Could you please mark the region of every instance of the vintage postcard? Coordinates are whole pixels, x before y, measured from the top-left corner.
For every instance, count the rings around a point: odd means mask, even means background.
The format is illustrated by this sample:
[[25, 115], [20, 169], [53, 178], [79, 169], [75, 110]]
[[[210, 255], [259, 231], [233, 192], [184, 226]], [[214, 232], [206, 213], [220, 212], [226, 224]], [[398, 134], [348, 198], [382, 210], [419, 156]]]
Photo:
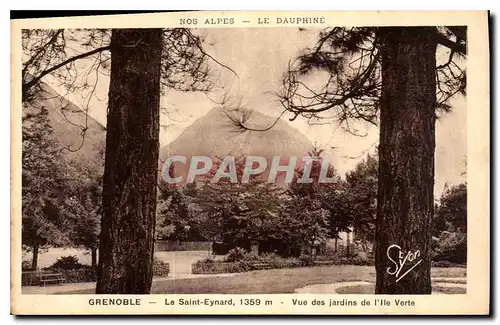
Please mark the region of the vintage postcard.
[[269, 12], [210, 11], [12, 20], [11, 59], [12, 100], [11, 313], [18, 315], [45, 314], [273, 314], [322, 315], [407, 314], [486, 315], [490, 313], [490, 212], [489, 208], [490, 130], [488, 13], [483, 11]]

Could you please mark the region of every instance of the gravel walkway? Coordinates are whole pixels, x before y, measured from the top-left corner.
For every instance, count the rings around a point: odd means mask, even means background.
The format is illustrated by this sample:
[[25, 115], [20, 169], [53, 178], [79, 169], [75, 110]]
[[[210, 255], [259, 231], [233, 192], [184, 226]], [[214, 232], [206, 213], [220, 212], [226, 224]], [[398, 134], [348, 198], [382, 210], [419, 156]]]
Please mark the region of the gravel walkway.
[[[321, 284], [309, 285], [301, 288], [295, 289], [295, 293], [318, 294], [339, 294], [337, 290], [344, 287], [365, 286], [373, 286], [376, 284], [372, 282], [360, 281], [353, 281], [351, 282], [342, 282], [327, 284]], [[442, 287], [467, 288], [466, 282], [466, 278], [462, 277], [449, 277], [451, 278], [443, 277], [433, 278], [432, 279], [433, 286]], [[446, 294], [439, 292], [433, 291], [432, 294], [435, 295]]]

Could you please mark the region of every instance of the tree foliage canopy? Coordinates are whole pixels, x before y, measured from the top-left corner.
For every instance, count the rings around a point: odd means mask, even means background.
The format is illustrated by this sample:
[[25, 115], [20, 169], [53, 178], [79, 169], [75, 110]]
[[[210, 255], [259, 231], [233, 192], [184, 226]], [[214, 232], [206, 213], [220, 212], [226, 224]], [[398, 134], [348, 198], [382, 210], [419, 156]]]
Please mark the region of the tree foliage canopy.
[[[89, 98], [94, 96], [94, 91], [100, 76], [109, 76], [111, 55], [110, 51], [111, 29], [24, 29], [22, 33], [23, 66], [22, 73], [22, 90], [24, 102], [32, 100], [34, 95], [40, 90], [40, 83], [45, 76], [50, 75], [65, 89], [69, 92], [84, 91]], [[181, 91], [209, 91], [216, 85], [211, 77], [208, 61], [212, 60], [222, 67], [230, 69], [206, 53], [202, 46], [203, 36], [193, 33], [191, 29], [179, 28], [163, 29], [163, 45], [161, 71], [161, 82], [163, 89], [175, 89]], [[82, 59], [87, 61], [83, 70], [81, 63]]]
[[[306, 50], [293, 61], [289, 63], [288, 69], [284, 76], [281, 90], [278, 94], [281, 103], [286, 111], [292, 113], [292, 120], [300, 116], [307, 118], [310, 124], [319, 124], [338, 122], [346, 131], [359, 135], [358, 131], [353, 124], [354, 119], [377, 125], [378, 121], [381, 92], [381, 59], [380, 50], [383, 45], [380, 38], [379, 27], [334, 27], [322, 31], [315, 46]], [[463, 62], [466, 52], [466, 27], [447, 26], [435, 28], [435, 39], [440, 46], [437, 51], [448, 51], [446, 61], [436, 65], [437, 102], [436, 106], [439, 111], [450, 111], [449, 100], [457, 93], [465, 94], [466, 86], [466, 73]], [[311, 81], [309, 77], [314, 74], [322, 76], [320, 84]]]
[[22, 147], [23, 151], [22, 158], [22, 240], [24, 248], [32, 248], [48, 244], [60, 245], [70, 242], [66, 232], [70, 228], [71, 198], [65, 190], [72, 176], [69, 169], [62, 162], [60, 151], [52, 135], [52, 129], [48, 121], [46, 108], [39, 112], [26, 114], [27, 122], [23, 124], [22, 133]]
[[436, 217], [438, 220], [442, 220], [452, 228], [458, 231], [466, 233], [467, 231], [467, 183], [461, 183], [461, 184], [449, 187], [446, 188], [440, 199], [440, 204], [436, 212]]

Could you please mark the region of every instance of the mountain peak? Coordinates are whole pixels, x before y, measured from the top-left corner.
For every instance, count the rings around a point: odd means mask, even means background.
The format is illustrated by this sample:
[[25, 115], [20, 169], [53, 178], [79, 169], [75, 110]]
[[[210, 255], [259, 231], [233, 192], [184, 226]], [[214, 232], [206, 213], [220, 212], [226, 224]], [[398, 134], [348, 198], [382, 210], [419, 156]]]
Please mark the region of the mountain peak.
[[281, 156], [299, 156], [306, 155], [312, 148], [311, 142], [299, 131], [289, 125], [283, 120], [279, 120], [270, 130], [262, 131], [243, 130], [236, 125], [233, 120], [243, 121], [245, 125], [254, 129], [264, 129], [275, 123], [276, 118], [254, 111], [231, 111], [227, 112], [214, 108], [194, 122], [171, 143], [163, 148], [160, 153], [160, 159], [164, 161], [170, 156], [177, 155], [191, 156], [196, 155], [224, 157], [228, 155], [260, 156], [264, 157]]

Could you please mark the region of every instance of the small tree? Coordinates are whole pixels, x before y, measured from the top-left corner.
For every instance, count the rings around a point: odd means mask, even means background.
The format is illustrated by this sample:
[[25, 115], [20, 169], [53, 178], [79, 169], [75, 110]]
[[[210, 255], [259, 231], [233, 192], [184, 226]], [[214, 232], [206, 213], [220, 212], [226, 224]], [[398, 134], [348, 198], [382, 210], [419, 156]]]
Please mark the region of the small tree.
[[202, 229], [204, 226], [200, 219], [199, 213], [193, 201], [196, 196], [198, 191], [195, 184], [187, 184], [184, 186], [177, 186], [177, 184], [168, 184], [162, 183], [159, 188], [159, 195], [157, 209], [157, 216], [156, 233], [158, 238], [183, 241], [181, 240], [204, 241], [210, 237], [205, 237]]
[[73, 165], [75, 175], [72, 181], [72, 186], [68, 186], [68, 192], [70, 196], [72, 204], [71, 206], [73, 218], [71, 225], [72, 228], [69, 234], [71, 242], [75, 245], [84, 247], [90, 250], [91, 256], [91, 265], [97, 268], [97, 251], [99, 247], [99, 240], [102, 205], [102, 175], [99, 175], [101, 168], [90, 166], [77, 166]]
[[212, 240], [219, 236], [231, 246], [240, 246], [249, 249], [251, 240], [263, 239], [271, 231], [269, 223], [273, 221], [280, 210], [284, 191], [274, 184], [268, 184], [257, 175], [250, 177], [248, 182], [242, 182], [243, 172], [246, 160], [244, 156], [235, 157], [237, 182], [232, 182], [226, 178], [221, 178], [216, 184], [210, 181], [222, 163], [220, 159], [214, 162], [212, 169], [205, 181], [201, 182], [197, 195], [193, 201], [199, 208], [201, 218], [206, 218], [203, 222], [208, 233], [212, 235]]
[[47, 119], [48, 111], [43, 108], [35, 113], [25, 111], [23, 117], [22, 136], [23, 134], [22, 145], [23, 149], [22, 160], [22, 243], [25, 248], [32, 251], [32, 270], [37, 268], [39, 250], [46, 245], [60, 245], [68, 242], [67, 231], [70, 227], [70, 211], [68, 207], [71, 203], [66, 191], [69, 179], [67, 167], [62, 163], [61, 153], [52, 135], [52, 129]]
[[[294, 179], [289, 188], [288, 193], [290, 199], [287, 203], [287, 209], [285, 212], [289, 221], [292, 225], [293, 232], [301, 234], [303, 242], [310, 247], [314, 246], [318, 241], [323, 242], [329, 234], [337, 238], [340, 231], [344, 231], [348, 229], [347, 214], [342, 213], [342, 209], [338, 210], [340, 203], [338, 192], [340, 180], [331, 164], [328, 164], [325, 175], [322, 175], [322, 169], [324, 157], [322, 157], [323, 151], [314, 147], [309, 155], [312, 159], [310, 163], [310, 182], [306, 183], [302, 182], [306, 168], [305, 166], [298, 168]], [[334, 183], [324, 183], [320, 182], [321, 175], [331, 179], [335, 178]]]
[[455, 186], [447, 187], [440, 198], [440, 204], [436, 213], [437, 218], [439, 218], [443, 220], [452, 227], [454, 231], [465, 233], [467, 232], [467, 183], [463, 183]]
[[352, 224], [356, 234], [356, 240], [368, 251], [368, 244], [374, 242], [375, 238], [375, 230], [377, 207], [378, 160], [376, 156], [368, 154], [366, 158], [362, 162], [358, 163], [354, 169], [346, 174], [347, 185], [347, 194], [346, 199], [352, 219]]
[[323, 206], [328, 212], [329, 234], [335, 239], [335, 252], [338, 252], [338, 241], [340, 232], [345, 232], [350, 233], [353, 220], [353, 215], [349, 205], [350, 199], [350, 194], [349, 189], [345, 181], [340, 180], [334, 186], [326, 188], [322, 191], [322, 202]]

